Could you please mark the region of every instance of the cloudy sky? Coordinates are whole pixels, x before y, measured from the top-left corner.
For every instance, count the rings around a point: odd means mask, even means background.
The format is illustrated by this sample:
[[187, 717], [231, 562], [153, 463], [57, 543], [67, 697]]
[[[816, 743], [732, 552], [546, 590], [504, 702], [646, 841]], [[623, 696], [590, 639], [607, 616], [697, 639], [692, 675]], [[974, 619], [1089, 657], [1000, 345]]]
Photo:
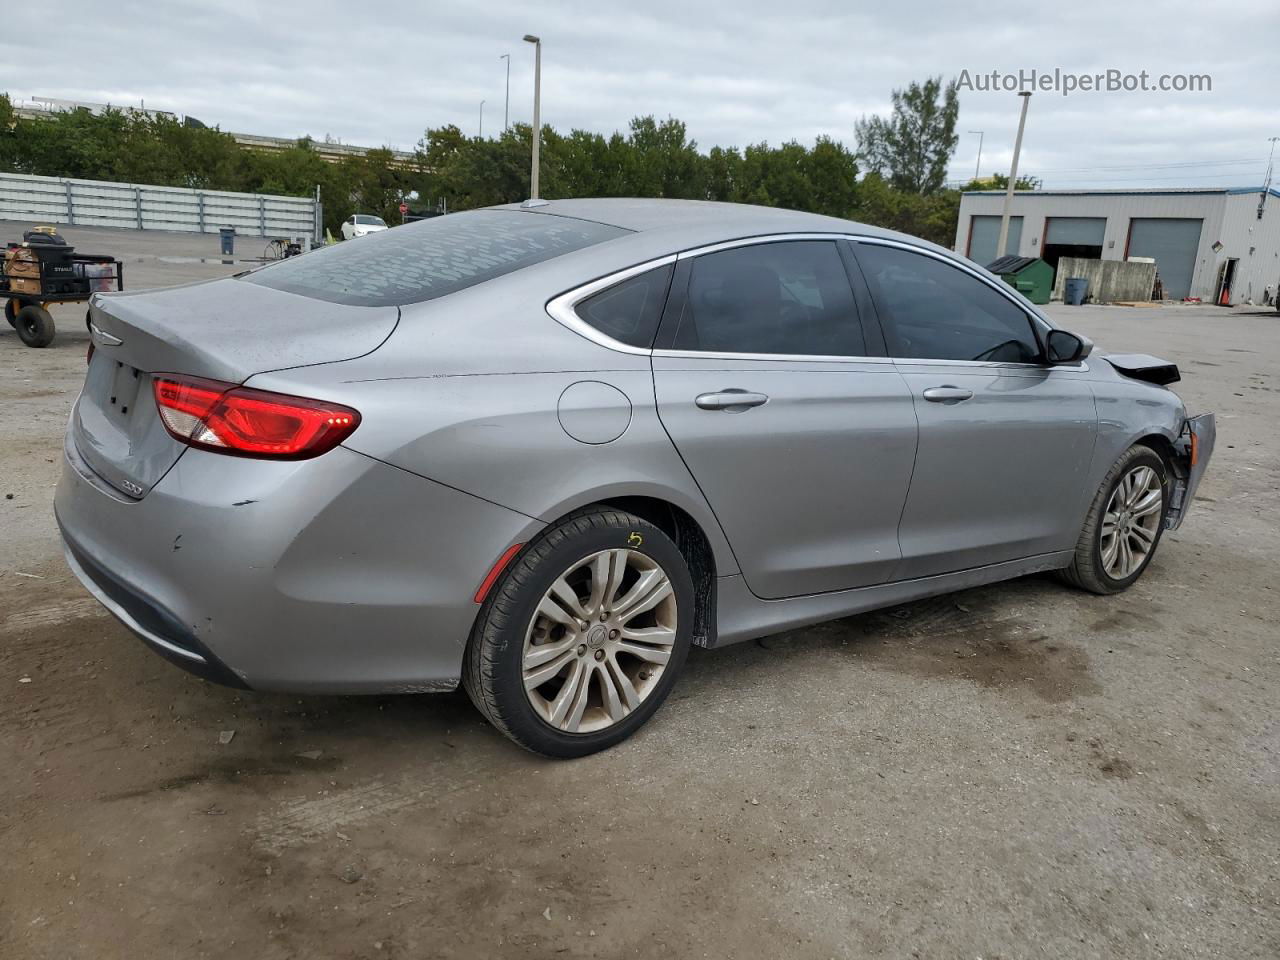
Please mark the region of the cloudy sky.
[[[453, 124], [474, 135], [484, 99], [484, 131], [496, 132], [503, 122], [505, 53], [510, 53], [510, 119], [531, 119], [533, 47], [519, 38], [531, 32], [543, 37], [543, 121], [562, 130], [577, 127], [609, 134], [639, 113], [679, 117], [701, 147], [832, 136], [853, 146], [853, 123], [860, 115], [888, 110], [891, 89], [936, 73], [948, 78], [1024, 71], [1094, 73], [1209, 74], [1211, 92], [1038, 92], [1031, 101], [1021, 169], [1053, 187], [1249, 186], [1263, 181], [1271, 136], [1280, 136], [1280, 4], [1273, 0], [1143, 3], [967, 4], [920, 2], [629, 0], [451, 3], [369, 0], [365, 3], [150, 0], [64, 0], [54, 6], [17, 0], [5, 6], [0, 34], [0, 88], [18, 100], [38, 96], [147, 106], [188, 114], [225, 130], [290, 137], [328, 135], [349, 143], [411, 148], [425, 128]], [[960, 136], [951, 176], [973, 175], [980, 131], [985, 131], [981, 172], [1008, 171], [1019, 101], [1013, 92], [961, 91]], [[34, 57], [32, 37], [47, 37]]]

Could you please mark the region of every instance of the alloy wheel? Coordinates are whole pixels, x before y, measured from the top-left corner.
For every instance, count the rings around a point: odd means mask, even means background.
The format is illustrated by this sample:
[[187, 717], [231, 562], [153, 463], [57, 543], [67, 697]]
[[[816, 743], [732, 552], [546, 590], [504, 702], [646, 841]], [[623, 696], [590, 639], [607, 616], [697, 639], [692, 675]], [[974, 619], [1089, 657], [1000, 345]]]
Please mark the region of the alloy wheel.
[[1100, 534], [1100, 549], [1102, 566], [1107, 576], [1114, 580], [1123, 580], [1133, 575], [1141, 568], [1154, 548], [1163, 514], [1164, 484], [1156, 469], [1141, 464], [1124, 474], [1113, 491], [1104, 514]]
[[643, 553], [624, 548], [604, 550], [582, 559], [556, 578], [539, 603], [525, 636], [522, 664], [525, 692], [538, 715], [549, 725], [567, 733], [590, 733], [608, 728], [626, 718], [655, 690], [671, 657], [677, 636], [677, 603], [670, 578], [657, 561]]

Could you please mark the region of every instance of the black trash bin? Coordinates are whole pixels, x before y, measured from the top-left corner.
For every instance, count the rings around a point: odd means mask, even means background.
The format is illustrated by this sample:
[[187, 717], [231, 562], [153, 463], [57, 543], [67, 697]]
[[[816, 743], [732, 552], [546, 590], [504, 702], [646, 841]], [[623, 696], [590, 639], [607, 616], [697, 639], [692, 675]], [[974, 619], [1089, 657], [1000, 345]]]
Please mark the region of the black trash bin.
[[1065, 280], [1064, 289], [1064, 302], [1068, 305], [1082, 305], [1087, 297], [1089, 278], [1070, 277]]
[[223, 227], [219, 229], [220, 237], [220, 246], [221, 254], [225, 256], [232, 256], [234, 253], [234, 245], [235, 231], [234, 227]]

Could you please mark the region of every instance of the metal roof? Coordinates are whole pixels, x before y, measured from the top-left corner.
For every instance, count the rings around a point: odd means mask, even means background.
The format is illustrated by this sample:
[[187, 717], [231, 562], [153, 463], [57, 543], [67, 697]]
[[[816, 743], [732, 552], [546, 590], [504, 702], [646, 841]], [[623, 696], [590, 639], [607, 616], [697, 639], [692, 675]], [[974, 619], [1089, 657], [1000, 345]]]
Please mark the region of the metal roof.
[[[1228, 187], [1147, 188], [1127, 189], [1079, 189], [1015, 190], [1014, 196], [1146, 196], [1203, 194], [1218, 195], [1262, 194], [1264, 187]], [[963, 192], [963, 196], [981, 196], [985, 195], [1004, 196], [1005, 190], [976, 190]], [[1271, 196], [1280, 197], [1280, 188], [1272, 187], [1267, 190]]]

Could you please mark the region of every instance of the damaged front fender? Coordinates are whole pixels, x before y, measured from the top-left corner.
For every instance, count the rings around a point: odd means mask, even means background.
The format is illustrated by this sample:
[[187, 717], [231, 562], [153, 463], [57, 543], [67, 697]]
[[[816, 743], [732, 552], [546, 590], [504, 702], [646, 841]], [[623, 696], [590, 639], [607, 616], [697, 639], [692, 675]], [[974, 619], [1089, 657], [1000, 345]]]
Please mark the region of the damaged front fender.
[[1103, 357], [1107, 362], [1124, 376], [1159, 386], [1166, 386], [1181, 380], [1180, 373], [1176, 364], [1159, 358], [1144, 354], [1116, 354]]

